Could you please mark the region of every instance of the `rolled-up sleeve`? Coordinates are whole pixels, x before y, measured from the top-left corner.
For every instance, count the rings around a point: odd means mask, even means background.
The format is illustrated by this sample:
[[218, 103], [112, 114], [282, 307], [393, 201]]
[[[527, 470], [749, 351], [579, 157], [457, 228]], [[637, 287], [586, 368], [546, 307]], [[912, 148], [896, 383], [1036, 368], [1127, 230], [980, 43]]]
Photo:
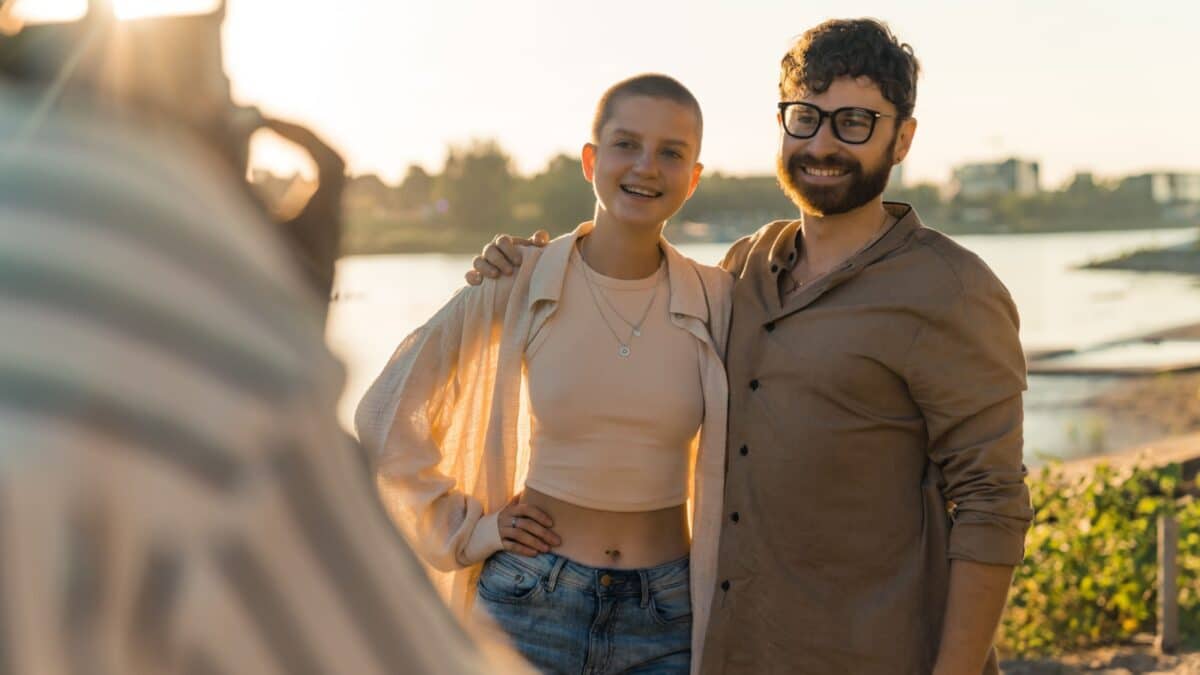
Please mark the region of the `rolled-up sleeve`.
[[956, 297], [919, 329], [906, 358], [906, 380], [927, 424], [929, 458], [939, 467], [944, 480], [942, 495], [954, 506], [948, 553], [949, 558], [1004, 565], [1019, 565], [1024, 555], [1024, 537], [1033, 517], [1022, 458], [1023, 391], [1026, 385], [1025, 361], [1018, 334], [1018, 313], [1007, 291], [988, 270], [960, 279], [962, 285]]

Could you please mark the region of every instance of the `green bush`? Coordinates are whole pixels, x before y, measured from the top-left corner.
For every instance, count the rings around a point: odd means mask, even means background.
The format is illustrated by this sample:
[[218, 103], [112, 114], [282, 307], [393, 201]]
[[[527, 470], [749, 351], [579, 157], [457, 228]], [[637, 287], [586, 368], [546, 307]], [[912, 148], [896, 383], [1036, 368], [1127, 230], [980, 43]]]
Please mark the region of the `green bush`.
[[1153, 632], [1156, 628], [1157, 520], [1160, 514], [1173, 513], [1179, 522], [1179, 595], [1182, 636], [1200, 639], [1200, 503], [1181, 489], [1182, 473], [1179, 465], [1150, 469], [1139, 467], [1116, 470], [1101, 464], [1089, 475], [1067, 478], [1058, 467], [1047, 467], [1029, 481], [1036, 515], [1028, 536], [1026, 558], [1016, 574], [998, 643], [1008, 656], [1042, 656], [1127, 640], [1139, 633]]

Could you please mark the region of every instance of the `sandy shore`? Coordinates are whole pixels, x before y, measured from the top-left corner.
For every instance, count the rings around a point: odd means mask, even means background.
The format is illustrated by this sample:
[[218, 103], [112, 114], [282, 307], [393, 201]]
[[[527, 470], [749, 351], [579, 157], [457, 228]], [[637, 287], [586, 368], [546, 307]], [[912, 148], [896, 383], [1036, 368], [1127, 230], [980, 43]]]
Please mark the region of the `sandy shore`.
[[[1163, 439], [1159, 442], [1149, 444], [1168, 446], [1179, 445], [1172, 440], [1200, 432], [1200, 372], [1181, 372], [1146, 376], [1130, 377], [1118, 382], [1087, 400], [1085, 404], [1099, 415], [1116, 423], [1133, 423], [1157, 430]], [[1146, 340], [1200, 340], [1200, 323], [1178, 327], [1144, 336]], [[1139, 444], [1138, 447], [1117, 451], [1116, 455], [1132, 455], [1147, 444]], [[1200, 456], [1200, 443], [1196, 443], [1196, 453]]]
[[1157, 655], [1150, 646], [1117, 646], [1066, 656], [1058, 659], [1007, 661], [1000, 664], [1003, 675], [1073, 675], [1087, 673], [1105, 673], [1109, 675], [1153, 674], [1170, 675], [1200, 675], [1200, 652], [1186, 651], [1177, 655]]
[[1191, 372], [1132, 378], [1092, 398], [1088, 403], [1102, 413], [1113, 417], [1133, 419], [1147, 423], [1163, 430], [1164, 435], [1173, 436], [1185, 434], [1200, 430], [1200, 373]]

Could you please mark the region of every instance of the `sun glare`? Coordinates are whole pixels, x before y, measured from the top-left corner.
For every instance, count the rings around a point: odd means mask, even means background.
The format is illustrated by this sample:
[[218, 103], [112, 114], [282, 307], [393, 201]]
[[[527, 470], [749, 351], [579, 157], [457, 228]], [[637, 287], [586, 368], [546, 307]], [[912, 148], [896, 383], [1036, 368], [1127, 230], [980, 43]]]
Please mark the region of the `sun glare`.
[[153, 16], [203, 14], [214, 11], [219, 5], [219, 0], [112, 0], [116, 15], [120, 19], [133, 19]]
[[87, 7], [87, 0], [11, 0], [4, 6], [9, 14], [19, 21], [32, 23], [68, 21], [78, 19], [86, 13]]
[[[214, 11], [220, 4], [220, 0], [106, 0], [111, 4], [118, 19], [134, 19], [156, 16], [202, 14]], [[10, 14], [21, 21], [32, 23], [69, 21], [81, 18], [87, 12], [88, 0], [10, 0], [11, 7]], [[0, 5], [5, 4], [0, 0]]]

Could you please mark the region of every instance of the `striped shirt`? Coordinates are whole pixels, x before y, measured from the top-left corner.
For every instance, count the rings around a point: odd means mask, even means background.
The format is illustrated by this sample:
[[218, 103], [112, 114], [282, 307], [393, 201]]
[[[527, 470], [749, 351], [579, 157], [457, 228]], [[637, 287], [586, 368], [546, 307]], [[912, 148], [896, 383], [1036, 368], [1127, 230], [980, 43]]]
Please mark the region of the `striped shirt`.
[[155, 131], [153, 140], [108, 122], [60, 117], [30, 123], [35, 111], [0, 90], [0, 673], [463, 673], [508, 671], [504, 655], [478, 647], [453, 620], [381, 509], [356, 446], [338, 428], [334, 410], [344, 375], [323, 344], [322, 314], [285, 251], [226, 168], [180, 140]]

